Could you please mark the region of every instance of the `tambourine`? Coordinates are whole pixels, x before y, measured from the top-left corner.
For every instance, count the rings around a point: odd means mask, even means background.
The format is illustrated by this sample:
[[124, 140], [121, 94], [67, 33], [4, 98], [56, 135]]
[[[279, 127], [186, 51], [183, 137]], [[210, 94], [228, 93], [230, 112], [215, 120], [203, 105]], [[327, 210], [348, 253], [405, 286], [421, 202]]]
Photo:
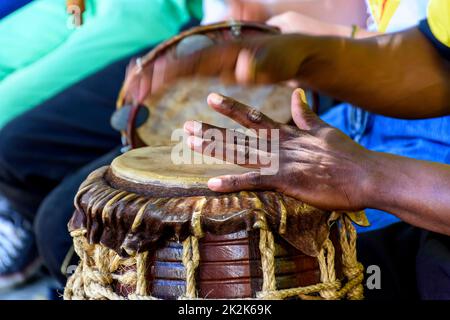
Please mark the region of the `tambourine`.
[[[133, 105], [129, 98], [131, 89], [125, 85], [122, 89], [117, 104], [118, 108], [111, 121], [113, 127], [122, 132], [123, 144], [133, 148], [147, 146], [168, 145], [171, 141], [171, 136], [174, 129], [182, 128], [184, 121], [193, 119], [229, 128], [237, 128], [234, 122], [212, 110], [206, 103], [206, 99], [209, 93], [215, 92], [229, 96], [258, 109], [276, 121], [283, 123], [289, 122], [291, 116], [289, 107], [292, 88], [282, 85], [256, 85], [252, 86], [226, 85], [215, 78], [196, 78], [185, 78], [175, 82], [157, 95], [148, 95], [141, 104]], [[243, 39], [260, 35], [275, 34], [279, 33], [278, 29], [263, 24], [243, 22], [225, 22], [204, 26], [196, 27], [184, 32], [161, 44], [142, 58], [137, 60], [138, 69], [142, 70], [162, 60], [168, 60], [191, 54], [197, 51], [226, 41]]]

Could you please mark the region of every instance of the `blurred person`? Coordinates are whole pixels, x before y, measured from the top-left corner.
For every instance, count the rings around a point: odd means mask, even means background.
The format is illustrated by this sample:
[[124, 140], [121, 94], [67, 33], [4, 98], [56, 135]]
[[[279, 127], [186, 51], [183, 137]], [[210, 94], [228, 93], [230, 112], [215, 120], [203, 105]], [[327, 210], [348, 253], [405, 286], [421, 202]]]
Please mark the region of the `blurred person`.
[[[201, 1], [173, 0], [116, 0], [112, 1], [92, 0], [35, 0], [14, 13], [0, 20], [0, 93], [2, 99], [0, 103], [0, 129], [8, 122], [24, 112], [33, 108], [87, 77], [102, 69], [112, 63], [140, 51], [152, 44], [158, 43], [177, 33], [181, 24], [189, 19], [187, 11], [201, 11]], [[69, 17], [66, 11], [66, 2], [76, 6], [69, 6], [72, 10], [77, 11], [74, 17]], [[82, 24], [77, 20], [76, 15], [82, 16]]]

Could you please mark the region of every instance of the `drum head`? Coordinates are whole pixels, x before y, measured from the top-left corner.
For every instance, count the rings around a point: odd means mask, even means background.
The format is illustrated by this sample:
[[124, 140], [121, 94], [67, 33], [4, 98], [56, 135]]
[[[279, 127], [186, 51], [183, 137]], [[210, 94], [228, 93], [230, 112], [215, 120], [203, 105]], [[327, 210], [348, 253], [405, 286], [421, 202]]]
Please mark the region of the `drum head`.
[[291, 119], [290, 100], [292, 89], [284, 86], [276, 85], [245, 87], [234, 85], [222, 85], [218, 79], [210, 78], [195, 78], [187, 80], [180, 80], [158, 96], [149, 96], [144, 104], [150, 115], [148, 121], [137, 130], [138, 135], [145, 145], [153, 146], [158, 145], [166, 145], [170, 143], [172, 132], [176, 129], [183, 128], [184, 121], [191, 120], [196, 120], [222, 127], [231, 128], [241, 128], [238, 124], [209, 107], [207, 103], [207, 96], [211, 93], [217, 93], [227, 96], [260, 110], [274, 120], [281, 123], [287, 123]]
[[205, 156], [201, 156], [202, 164], [194, 164], [194, 158], [190, 157], [188, 163], [177, 164], [180, 154], [174, 151], [174, 147], [165, 147], [147, 147], [132, 150], [115, 159], [111, 165], [111, 171], [116, 180], [128, 181], [130, 184], [139, 185], [150, 190], [161, 189], [162, 193], [170, 194], [172, 189], [184, 189], [192, 191], [208, 190], [207, 185], [208, 180], [212, 177], [231, 174], [240, 174], [256, 170], [241, 167], [237, 165], [225, 163], [217, 164], [218, 160]]

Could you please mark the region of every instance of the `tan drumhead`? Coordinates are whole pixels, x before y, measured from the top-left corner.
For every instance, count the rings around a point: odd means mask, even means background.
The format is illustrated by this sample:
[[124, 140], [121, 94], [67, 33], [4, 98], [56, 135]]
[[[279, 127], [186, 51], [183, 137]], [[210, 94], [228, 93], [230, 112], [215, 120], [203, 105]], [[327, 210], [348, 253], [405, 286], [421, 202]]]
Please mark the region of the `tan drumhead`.
[[[172, 155], [173, 147], [146, 147], [132, 150], [120, 156], [113, 161], [110, 167], [114, 176], [134, 184], [160, 186], [182, 188], [207, 188], [207, 182], [212, 177], [231, 174], [241, 174], [255, 170], [241, 167], [237, 165], [225, 163], [221, 164], [179, 164], [174, 163]], [[203, 156], [203, 160], [212, 163], [213, 159], [209, 157]]]
[[290, 103], [292, 88], [279, 85], [252, 86], [246, 87], [234, 85], [223, 85], [218, 79], [206, 78], [182, 79], [169, 87], [159, 96], [149, 96], [144, 104], [150, 111], [149, 120], [137, 130], [138, 135], [145, 145], [154, 146], [170, 144], [173, 129], [182, 128], [185, 121], [190, 120], [196, 120], [228, 128], [240, 128], [237, 123], [213, 110], [207, 103], [207, 96], [213, 92], [225, 95], [258, 109], [276, 121], [286, 123], [291, 120]]

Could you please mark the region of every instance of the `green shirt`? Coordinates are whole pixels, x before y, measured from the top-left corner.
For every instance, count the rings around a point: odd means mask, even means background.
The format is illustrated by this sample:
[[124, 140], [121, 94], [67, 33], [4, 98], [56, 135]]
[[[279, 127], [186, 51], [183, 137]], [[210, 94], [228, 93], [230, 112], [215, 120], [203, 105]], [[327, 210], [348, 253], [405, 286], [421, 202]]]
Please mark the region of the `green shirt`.
[[169, 38], [176, 34], [181, 26], [194, 17], [200, 19], [202, 14], [202, 0], [86, 0], [86, 11], [83, 17], [85, 23], [78, 29], [69, 28], [69, 17], [66, 12], [66, 0], [36, 0], [0, 21], [0, 128], [9, 120], [50, 98], [79, 81], [117, 60], [130, 55]]

